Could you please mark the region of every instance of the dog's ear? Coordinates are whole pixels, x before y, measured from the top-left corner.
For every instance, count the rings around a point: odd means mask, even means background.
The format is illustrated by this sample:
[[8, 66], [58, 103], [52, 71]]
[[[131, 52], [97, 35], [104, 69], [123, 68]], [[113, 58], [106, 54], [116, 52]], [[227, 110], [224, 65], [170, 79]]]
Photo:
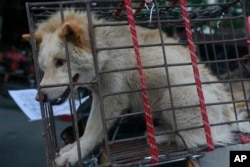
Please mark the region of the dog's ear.
[[65, 36], [67, 40], [77, 46], [85, 49], [88, 50], [90, 49], [90, 42], [89, 37], [85, 29], [75, 21], [67, 21], [69, 22], [65, 22], [62, 26], [61, 31], [59, 34], [59, 38], [63, 39]]
[[[41, 35], [37, 33], [35, 35], [35, 39], [36, 43], [41, 43], [42, 39], [42, 35]], [[30, 34], [23, 34], [22, 37], [24, 39], [27, 41], [30, 41], [31, 37]]]

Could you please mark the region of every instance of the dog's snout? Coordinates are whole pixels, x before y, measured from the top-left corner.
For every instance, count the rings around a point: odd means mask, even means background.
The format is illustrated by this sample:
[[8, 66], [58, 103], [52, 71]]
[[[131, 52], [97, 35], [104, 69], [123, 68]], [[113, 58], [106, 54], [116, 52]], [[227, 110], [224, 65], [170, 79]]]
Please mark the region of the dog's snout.
[[42, 92], [38, 92], [36, 95], [35, 99], [38, 101], [42, 100], [40, 101], [46, 101], [46, 94]]

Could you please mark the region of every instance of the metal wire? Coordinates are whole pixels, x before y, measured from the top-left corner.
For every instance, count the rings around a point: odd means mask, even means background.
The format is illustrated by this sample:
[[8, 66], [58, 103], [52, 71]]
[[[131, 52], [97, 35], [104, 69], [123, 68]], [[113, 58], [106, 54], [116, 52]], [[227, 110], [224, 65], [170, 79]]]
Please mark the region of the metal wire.
[[[246, 42], [250, 38], [246, 29], [246, 17], [244, 13], [235, 15], [231, 14], [230, 10], [236, 6], [245, 11], [245, 1], [237, 0], [233, 0], [222, 3], [210, 4], [193, 4], [188, 6], [194, 10], [188, 11], [190, 16], [192, 28], [194, 36], [194, 43], [197, 48], [197, 53], [200, 59], [198, 65], [203, 64], [210, 68], [213, 74], [219, 78], [219, 81], [202, 82], [202, 84], [215, 84], [220, 83], [229, 85], [228, 90], [232, 97], [230, 101], [206, 103], [207, 106], [233, 104], [235, 111], [238, 103], [244, 102], [249, 115], [247, 91], [243, 83], [249, 81], [249, 78], [245, 78], [243, 74], [243, 69], [239, 69], [239, 77], [235, 78], [231, 75], [243, 59], [247, 59], [245, 55], [250, 56], [249, 51], [249, 47], [246, 47]], [[129, 25], [123, 21], [128, 19], [124, 7], [117, 5], [122, 1], [112, 0], [95, 0], [97, 1], [88, 0], [80, 1], [67, 1], [36, 3], [26, 3], [27, 15], [31, 39], [31, 44], [35, 68], [38, 93], [43, 87], [39, 84], [43, 75], [39, 68], [38, 59], [38, 46], [34, 39], [34, 34], [38, 24], [59, 10], [63, 13], [64, 9], [73, 7], [77, 10], [85, 11], [88, 13], [89, 29], [91, 40], [92, 50], [95, 66], [96, 77], [93, 81], [84, 83], [77, 83], [82, 87], [91, 84], [96, 84], [100, 86], [99, 76], [107, 74], [132, 70], [137, 69], [134, 67], [104, 71], [98, 71], [98, 52], [107, 50], [110, 51], [115, 51], [119, 49], [131, 49], [134, 45], [99, 48], [94, 39], [94, 29], [98, 27], [117, 26]], [[103, 101], [111, 96], [133, 93], [141, 90], [129, 90], [100, 95], [101, 111], [104, 130], [104, 142], [106, 158], [110, 165], [115, 166], [151, 166], [150, 162], [151, 158], [148, 152], [148, 146], [144, 134], [117, 139], [114, 137], [110, 140], [110, 135], [105, 123], [112, 119], [118, 119], [122, 125], [132, 117], [142, 115], [141, 110], [133, 113], [125, 112], [120, 116], [109, 118], [105, 117]], [[183, 21], [179, 3], [160, 5], [155, 2], [155, 9], [151, 11], [145, 10], [140, 6], [133, 6], [133, 10], [141, 11], [134, 14], [135, 20], [137, 25], [149, 28], [158, 28], [164, 32], [173, 31], [173, 38], [177, 33], [180, 40], [178, 43], [166, 43], [162, 42], [155, 44], [139, 45], [140, 48], [152, 48], [161, 46], [165, 55], [164, 46], [187, 45], [186, 37], [178, 33], [178, 29], [184, 29]], [[54, 160], [59, 147], [56, 132], [62, 129], [56, 129], [53, 114], [53, 107], [40, 101], [40, 105], [44, 132], [43, 133], [45, 142], [47, 165], [49, 167], [55, 167]], [[185, 160], [197, 155], [196, 159], [203, 155], [200, 153], [208, 147], [202, 146], [196, 149], [189, 149], [186, 147], [177, 147], [171, 143], [159, 146], [159, 161], [156, 165], [162, 165]], [[79, 158], [81, 156], [77, 121], [79, 117], [77, 114], [74, 102], [74, 97], [72, 96], [69, 102], [73, 119], [72, 125], [75, 129]], [[180, 67], [190, 65], [192, 63], [174, 64], [170, 64], [165, 60], [164, 64], [148, 66], [142, 66], [142, 69], [162, 68], [166, 68], [166, 76], [168, 76], [168, 69], [172, 67]], [[155, 135], [169, 134], [174, 136], [177, 135], [182, 140], [180, 132], [203, 127], [200, 125], [180, 129], [176, 126], [173, 130], [167, 130]], [[162, 112], [173, 112], [173, 116], [176, 109], [189, 108], [198, 108], [198, 104], [183, 106], [175, 106], [172, 99], [170, 108], [162, 109], [158, 111], [152, 111], [153, 113]], [[170, 96], [172, 96], [171, 89], [186, 86], [191, 86], [196, 83], [185, 83], [187, 84], [170, 85], [154, 88], [145, 88], [148, 90], [157, 90], [166, 89], [170, 90]], [[241, 99], [236, 100], [233, 85], [241, 81], [240, 87], [242, 88], [243, 95]], [[99, 17], [108, 21], [104, 24], [93, 24], [91, 16], [93, 12]], [[212, 124], [209, 126], [219, 126], [249, 121], [249, 119], [241, 120]], [[68, 84], [58, 84], [46, 86], [47, 87], [72, 86], [72, 82]], [[238, 31], [235, 22], [242, 22], [245, 26]], [[93, 157], [93, 165], [99, 165], [106, 166], [95, 160], [97, 155]], [[94, 6], [93, 3], [114, 4], [105, 6]], [[214, 28], [205, 33], [206, 28], [201, 25], [206, 25]], [[240, 143], [239, 135], [236, 132], [236, 143]], [[121, 127], [113, 133], [119, 134], [122, 128]], [[78, 166], [83, 166], [82, 160], [79, 160]], [[138, 0], [132, 2], [138, 4], [142, 0]], [[224, 24], [230, 25], [226, 28]], [[151, 22], [148, 21], [151, 15]], [[65, 53], [68, 52], [66, 46]], [[222, 53], [222, 58], [218, 57]], [[225, 72], [221, 72], [222, 67]], [[67, 68], [70, 69], [70, 63]], [[68, 77], [71, 78], [71, 73]], [[67, 47], [67, 41], [65, 43]], [[237, 119], [236, 111], [235, 115]]]

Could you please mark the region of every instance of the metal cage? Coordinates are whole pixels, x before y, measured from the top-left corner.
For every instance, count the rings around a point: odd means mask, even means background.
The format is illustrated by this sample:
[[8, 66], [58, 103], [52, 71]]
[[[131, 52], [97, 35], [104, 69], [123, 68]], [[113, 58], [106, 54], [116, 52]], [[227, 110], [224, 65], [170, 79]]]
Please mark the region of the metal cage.
[[[196, 47], [199, 59], [198, 64], [205, 64], [219, 80], [203, 83], [201, 84], [213, 84], [222, 83], [227, 87], [231, 97], [231, 101], [224, 102], [224, 104], [233, 104], [236, 115], [236, 110], [249, 111], [248, 105], [250, 88], [249, 83], [250, 70], [249, 61], [249, 47], [247, 43], [249, 36], [247, 21], [245, 1], [237, 0], [228, 0], [220, 3], [208, 4], [201, 3], [197, 4], [189, 4], [188, 9], [192, 29], [193, 41]], [[149, 166], [157, 166], [187, 159], [191, 159], [201, 157], [203, 152], [207, 149], [206, 145], [193, 149], [189, 149], [185, 147], [178, 147], [171, 143], [164, 144], [158, 146], [159, 156], [159, 161], [154, 164], [150, 163], [151, 157], [145, 134], [145, 121], [139, 121], [143, 115], [143, 111], [134, 112], [126, 111], [117, 118], [105, 118], [105, 114], [102, 114], [102, 118], [105, 136], [103, 140], [88, 156], [78, 161], [77, 166], [85, 166], [89, 165], [96, 166], [138, 166], [142, 165]], [[120, 4], [124, 1], [112, 0], [91, 0], [87, 1], [64, 1], [32, 3], [26, 3], [27, 14], [31, 38], [30, 43], [32, 47], [36, 76], [38, 93], [42, 87], [40, 83], [43, 73], [39, 67], [38, 60], [38, 51], [39, 47], [34, 38], [36, 29], [38, 24], [46, 19], [57, 11], [61, 11], [61, 20], [63, 24], [64, 18], [63, 11], [68, 8], [86, 11], [88, 15], [90, 37], [94, 37], [94, 29], [98, 27], [119, 26], [128, 25], [125, 7]], [[168, 45], [187, 45], [187, 38], [185, 34], [185, 28], [181, 11], [181, 7], [178, 1], [153, 1], [154, 5], [154, 10], [151, 5], [145, 6], [145, 2], [141, 0], [132, 1], [135, 21], [137, 25], [151, 29], [159, 29], [173, 38], [179, 38], [178, 43], [165, 43], [142, 45], [139, 47], [150, 47]], [[78, 89], [78, 93], [71, 93], [68, 102], [71, 110], [72, 126], [73, 136], [78, 147], [78, 155], [81, 156], [79, 139], [84, 131], [82, 128], [87, 119], [89, 110], [88, 106], [91, 102], [91, 93], [84, 89]], [[60, 137], [55, 134], [64, 130], [57, 128], [53, 114], [53, 106], [48, 103], [40, 102], [46, 150], [47, 166], [51, 167], [55, 166], [55, 159], [60, 147]], [[99, 48], [96, 41], [92, 40], [92, 50], [96, 73], [96, 79], [90, 82], [82, 83], [77, 83], [83, 87], [90, 84], [103, 84], [98, 80], [99, 76], [111, 73], [117, 73], [130, 70], [134, 70], [137, 68], [129, 68], [120, 70], [106, 71], [98, 71], [98, 52], [105, 50], [115, 51], [121, 49], [129, 49], [133, 48], [133, 44], [126, 46], [118, 46], [103, 48]], [[141, 90], [132, 90], [125, 92], [118, 92], [111, 94], [99, 95], [100, 103], [110, 96], [129, 93]], [[92, 23], [91, 13], [95, 12], [100, 19], [108, 20], [105, 24], [96, 24]], [[190, 64], [166, 64], [164, 67], [155, 65], [147, 67], [143, 67], [143, 69], [157, 68], [168, 68], [175, 66], [192, 65]], [[178, 134], [179, 131], [189, 130], [193, 128], [202, 128], [203, 126], [196, 126], [164, 132], [170, 134]], [[80, 108], [76, 106], [75, 100], [80, 99], [87, 94], [90, 96], [88, 103], [80, 101]], [[110, 130], [106, 130], [106, 122], [110, 119], [117, 119], [114, 127]], [[240, 139], [240, 133], [235, 132], [236, 137], [235, 144], [243, 142]], [[65, 40], [65, 50], [68, 61], [69, 59], [67, 40]], [[220, 126], [226, 124], [238, 123], [236, 122], [220, 123], [210, 126]], [[186, 85], [172, 85], [169, 87], [188, 86]], [[184, 107], [199, 107], [199, 104], [192, 106], [181, 106]], [[65, 85], [73, 86], [73, 82], [64, 84]], [[51, 87], [64, 86], [63, 85], [51, 85]], [[101, 112], [104, 113], [104, 108], [100, 108]], [[69, 78], [73, 74], [69, 71]], [[215, 103], [210, 105], [224, 105]], [[250, 119], [240, 121], [248, 122]], [[70, 67], [70, 63], [68, 63], [68, 70]], [[241, 94], [239, 99], [237, 93]], [[154, 124], [158, 124], [157, 119]], [[189, 83], [193, 85], [196, 83]]]

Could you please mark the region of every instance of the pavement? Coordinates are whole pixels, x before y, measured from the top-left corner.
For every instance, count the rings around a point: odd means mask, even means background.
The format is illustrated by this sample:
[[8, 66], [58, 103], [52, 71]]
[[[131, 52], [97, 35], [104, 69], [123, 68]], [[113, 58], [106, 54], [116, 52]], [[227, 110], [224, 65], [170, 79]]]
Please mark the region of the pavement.
[[[45, 144], [44, 139], [42, 135], [43, 131], [42, 122], [40, 121], [36, 121], [30, 122], [28, 118], [19, 108], [7, 93], [7, 89], [18, 89], [27, 88], [27, 85], [23, 85], [19, 83], [9, 83], [5, 85], [0, 85], [0, 147], [0, 167], [46, 167]], [[57, 118], [56, 123], [56, 127], [59, 129], [63, 129], [69, 124], [66, 122], [64, 122]]]

